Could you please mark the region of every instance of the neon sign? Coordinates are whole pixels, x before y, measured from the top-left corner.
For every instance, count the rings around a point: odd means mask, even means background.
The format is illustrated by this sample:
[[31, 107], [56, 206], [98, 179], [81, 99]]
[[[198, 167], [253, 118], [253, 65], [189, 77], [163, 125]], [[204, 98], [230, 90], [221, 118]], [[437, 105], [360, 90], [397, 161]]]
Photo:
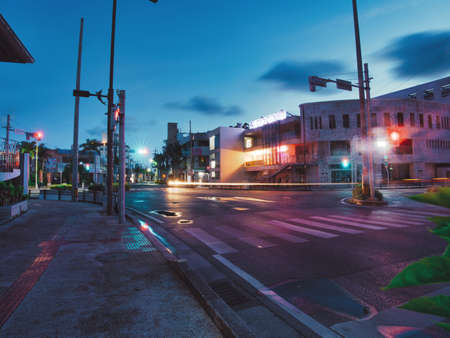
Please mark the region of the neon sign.
[[260, 127], [277, 121], [283, 120], [287, 118], [287, 112], [283, 110], [280, 111], [260, 118], [250, 122], [250, 129], [252, 129]]

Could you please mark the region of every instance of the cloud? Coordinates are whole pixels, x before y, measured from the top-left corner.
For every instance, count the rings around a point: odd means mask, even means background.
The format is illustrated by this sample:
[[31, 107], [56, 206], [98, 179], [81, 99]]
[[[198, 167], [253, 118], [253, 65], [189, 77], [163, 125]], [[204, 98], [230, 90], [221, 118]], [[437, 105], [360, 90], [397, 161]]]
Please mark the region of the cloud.
[[290, 90], [301, 91], [309, 91], [308, 77], [314, 75], [319, 75], [324, 74], [324, 76], [330, 76], [335, 73], [344, 72], [344, 65], [338, 61], [331, 60], [329, 61], [317, 61], [307, 62], [283, 61], [276, 64], [259, 78], [259, 80], [277, 83], [281, 88]]
[[102, 133], [106, 133], [106, 127], [96, 126], [86, 130], [86, 133], [91, 137], [101, 138], [102, 134]]
[[376, 54], [378, 57], [394, 61], [396, 65], [393, 70], [397, 76], [404, 78], [415, 76], [422, 76], [435, 75], [450, 71], [450, 31], [427, 31], [425, 32], [410, 34], [394, 40], [385, 48]]
[[243, 111], [240, 107], [236, 105], [226, 106], [221, 105], [217, 100], [211, 98], [200, 96], [194, 96], [186, 102], [167, 102], [164, 106], [169, 109], [177, 109], [197, 112], [204, 115], [214, 115], [231, 116], [242, 115]]

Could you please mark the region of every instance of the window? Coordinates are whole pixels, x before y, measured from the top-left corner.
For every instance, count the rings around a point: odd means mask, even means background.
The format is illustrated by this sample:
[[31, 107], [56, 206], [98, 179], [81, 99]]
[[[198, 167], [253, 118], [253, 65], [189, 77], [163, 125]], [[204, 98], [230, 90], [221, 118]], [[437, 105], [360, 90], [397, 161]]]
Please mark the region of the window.
[[330, 129], [334, 129], [336, 128], [336, 124], [335, 115], [329, 115], [329, 127]]
[[377, 115], [376, 113], [372, 113], [371, 116], [371, 127], [377, 127]]
[[400, 127], [404, 126], [404, 119], [403, 114], [402, 112], [398, 112], [397, 115], [397, 126]]
[[428, 89], [424, 91], [424, 99], [428, 100], [432, 100], [434, 97], [434, 93], [433, 89]]
[[350, 153], [350, 142], [348, 141], [331, 141], [330, 144], [330, 151], [331, 155], [336, 156], [345, 155], [349, 155]]
[[312, 131], [314, 126], [313, 125], [313, 117], [310, 117], [310, 128]]
[[357, 128], [361, 128], [361, 118], [360, 114], [355, 115], [357, 116]]
[[248, 136], [244, 137], [244, 145], [245, 149], [248, 149], [253, 147], [253, 138], [251, 137], [246, 137]]
[[423, 114], [419, 114], [419, 124], [422, 129], [424, 126], [424, 119]]
[[343, 114], [343, 128], [348, 128], [350, 127], [349, 116], [348, 114]]
[[318, 129], [318, 118], [316, 117], [315, 116], [314, 121], [315, 129]]
[[390, 114], [388, 113], [384, 113], [384, 126], [389, 127], [391, 126]]
[[436, 128], [439, 129], [441, 128], [440, 119], [440, 117], [438, 116], [436, 116]]
[[210, 137], [209, 142], [209, 148], [210, 150], [214, 150], [215, 148], [215, 137], [214, 135]]
[[410, 113], [410, 125], [411, 127], [415, 127], [415, 113], [411, 112], [413, 113]]
[[319, 118], [319, 128], [322, 129], [322, 119], [320, 115]]
[[428, 128], [432, 129], [432, 116], [430, 115], [428, 115]]

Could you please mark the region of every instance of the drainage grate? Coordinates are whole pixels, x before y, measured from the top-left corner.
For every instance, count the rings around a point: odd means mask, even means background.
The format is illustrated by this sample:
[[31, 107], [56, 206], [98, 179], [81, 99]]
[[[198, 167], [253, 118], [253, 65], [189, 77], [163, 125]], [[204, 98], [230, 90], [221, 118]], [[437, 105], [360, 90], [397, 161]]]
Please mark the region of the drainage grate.
[[175, 212], [171, 211], [163, 210], [156, 210], [155, 212], [161, 215], [163, 215], [169, 217], [175, 217], [179, 216], [179, 214]]
[[248, 302], [249, 300], [248, 298], [233, 286], [230, 282], [221, 280], [220, 281], [216, 281], [209, 284], [212, 289], [231, 307], [237, 306]]
[[180, 224], [193, 224], [193, 220], [180, 219], [177, 223]]

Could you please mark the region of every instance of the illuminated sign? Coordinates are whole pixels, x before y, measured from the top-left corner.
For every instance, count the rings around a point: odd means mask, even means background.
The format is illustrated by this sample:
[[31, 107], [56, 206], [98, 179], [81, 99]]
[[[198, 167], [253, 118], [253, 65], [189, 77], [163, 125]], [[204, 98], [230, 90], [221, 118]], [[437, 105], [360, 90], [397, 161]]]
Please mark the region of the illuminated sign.
[[215, 148], [215, 137], [214, 135], [210, 137], [209, 140], [209, 148], [210, 150], [214, 150]]
[[280, 111], [267, 116], [263, 117], [260, 118], [250, 122], [250, 128], [252, 129], [260, 127], [277, 121], [283, 120], [287, 118], [287, 112], [283, 110]]
[[246, 149], [254, 147], [253, 146], [253, 138], [251, 137], [244, 137], [244, 145]]

